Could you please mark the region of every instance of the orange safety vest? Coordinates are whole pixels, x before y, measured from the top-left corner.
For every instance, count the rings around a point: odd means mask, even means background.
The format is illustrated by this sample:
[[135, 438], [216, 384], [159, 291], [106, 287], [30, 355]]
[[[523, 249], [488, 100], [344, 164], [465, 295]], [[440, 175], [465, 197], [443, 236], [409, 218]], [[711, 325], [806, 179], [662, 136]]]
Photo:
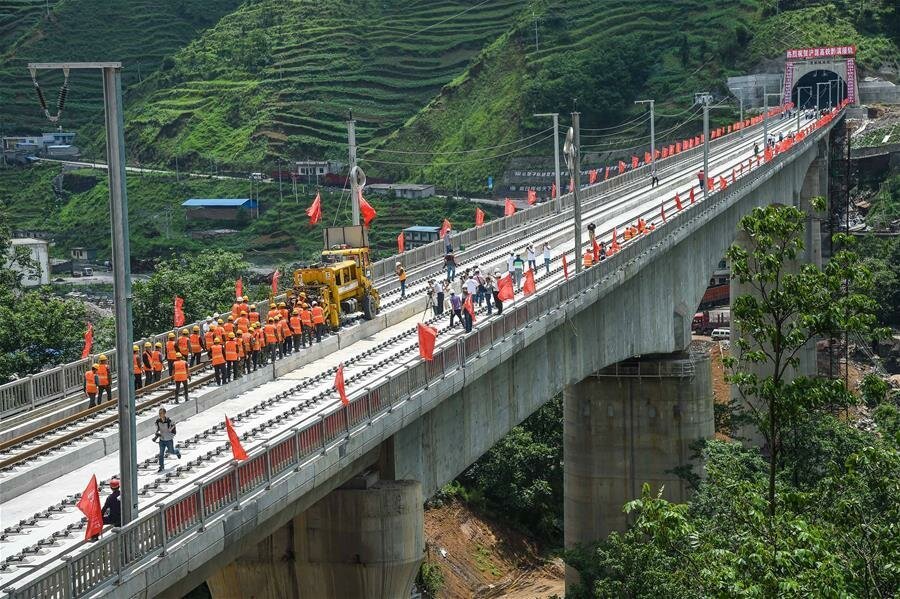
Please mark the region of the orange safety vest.
[[256, 328], [252, 334], [255, 342], [254, 350], [259, 350], [265, 343], [265, 339], [264, 330], [261, 328]]
[[265, 336], [265, 340], [266, 344], [273, 344], [277, 342], [276, 331], [274, 324], [269, 323], [264, 326]]
[[215, 331], [212, 327], [204, 334], [205, 346], [207, 349], [211, 348], [214, 343]]
[[223, 326], [226, 336], [229, 332], [230, 333], [234, 332], [234, 323], [230, 321], [227, 321]]
[[312, 313], [307, 309], [301, 309], [300, 316], [301, 322], [304, 327], [312, 327]]
[[217, 366], [225, 363], [225, 358], [221, 344], [214, 344], [211, 349], [211, 361], [213, 366]]
[[246, 331], [243, 332], [241, 337], [243, 348], [245, 352], [249, 352], [253, 349], [252, 346], [253, 335]]
[[585, 252], [583, 260], [583, 266], [588, 267], [592, 266], [593, 262], [593, 251], [589, 250]]
[[177, 382], [186, 382], [188, 379], [188, 366], [187, 362], [181, 359], [174, 363], [173, 379]]
[[316, 325], [325, 323], [324, 310], [320, 306], [316, 306], [311, 309], [313, 322]]
[[249, 331], [249, 321], [246, 317], [242, 316], [237, 319], [235, 323], [238, 329], [242, 333]]
[[294, 335], [300, 335], [302, 332], [302, 326], [301, 319], [298, 314], [291, 317], [290, 321], [290, 325]]
[[407, 278], [406, 270], [401, 268], [398, 274], [398, 277], [400, 281], [405, 281]]
[[281, 314], [279, 310], [275, 308], [268, 310], [267, 316], [267, 320], [269, 318], [273, 318], [277, 315], [280, 316], [280, 313]]
[[190, 336], [190, 351], [194, 354], [203, 352], [202, 351], [201, 337], [199, 333], [192, 333]]
[[88, 370], [85, 374], [85, 387], [86, 393], [91, 394], [97, 393], [98, 387], [95, 381], [95, 375], [97, 374], [92, 371], [94, 370]]
[[153, 350], [151, 353], [151, 364], [153, 371], [157, 372], [162, 371], [162, 353], [158, 350]]
[[285, 321], [289, 319], [289, 314], [290, 316], [289, 310], [286, 308], [281, 308], [279, 311], [279, 315], [281, 316], [283, 321]]
[[235, 343], [237, 350], [239, 360], [244, 358], [245, 356], [244, 346], [242, 340], [242, 336], [238, 335], [235, 339]]
[[166, 359], [169, 361], [174, 361], [176, 358], [177, 349], [176, 348], [176, 342], [173, 340], [168, 340], [166, 343]]
[[133, 372], [135, 375], [139, 375], [143, 373], [143, 369], [141, 365], [140, 355], [136, 353], [133, 356]]
[[225, 330], [224, 327], [219, 325], [215, 329], [215, 336], [222, 340], [226, 338]]
[[236, 302], [232, 305], [231, 312], [232, 316], [236, 319], [237, 319], [239, 315], [242, 308], [241, 309], [241, 304]]
[[229, 340], [225, 342], [225, 359], [228, 361], [234, 361], [238, 359], [237, 349], [236, 344], [233, 340]]
[[178, 340], [178, 351], [184, 356], [188, 355], [189, 348], [190, 344], [190, 340], [188, 336], [181, 336]]
[[97, 374], [99, 378], [99, 383], [101, 387], [104, 387], [110, 385], [110, 374], [108, 365], [101, 363], [98, 366]]
[[260, 317], [259, 313], [255, 311], [252, 311], [247, 314], [251, 323], [259, 322]]
[[290, 337], [293, 334], [290, 326], [287, 320], [280, 320], [281, 328], [282, 338]]

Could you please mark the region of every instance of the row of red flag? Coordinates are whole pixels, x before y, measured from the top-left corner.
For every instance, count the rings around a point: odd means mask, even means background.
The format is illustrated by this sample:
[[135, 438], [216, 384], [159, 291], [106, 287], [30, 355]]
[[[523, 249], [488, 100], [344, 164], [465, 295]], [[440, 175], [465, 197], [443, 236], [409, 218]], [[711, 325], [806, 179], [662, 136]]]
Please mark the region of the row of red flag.
[[[377, 213], [373, 207], [366, 201], [360, 188], [358, 195], [360, 214], [366, 227], [370, 226], [372, 221], [377, 217]], [[310, 226], [313, 226], [320, 222], [322, 215], [322, 205], [320, 193], [317, 193], [312, 203], [306, 211], [309, 221]]]

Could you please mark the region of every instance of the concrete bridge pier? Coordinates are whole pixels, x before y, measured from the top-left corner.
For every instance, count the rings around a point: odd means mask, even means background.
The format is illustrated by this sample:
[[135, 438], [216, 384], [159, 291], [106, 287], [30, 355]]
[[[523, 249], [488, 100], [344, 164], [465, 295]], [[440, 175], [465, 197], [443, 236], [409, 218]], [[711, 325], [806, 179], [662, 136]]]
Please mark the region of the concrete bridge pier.
[[408, 597], [424, 553], [424, 520], [422, 488], [418, 481], [386, 481], [370, 475], [357, 477], [329, 494], [258, 545], [257, 550], [231, 563], [206, 581], [215, 599], [260, 598], [339, 599]]
[[[566, 548], [603, 539], [612, 531], [624, 531], [630, 522], [622, 509], [625, 503], [640, 496], [643, 483], [649, 483], [655, 493], [662, 487], [664, 497], [675, 502], [685, 501], [689, 492], [688, 486], [671, 471], [678, 466], [690, 464], [692, 455], [691, 444], [700, 439], [713, 437], [714, 431], [712, 377], [709, 355], [678, 353], [646, 356], [614, 364], [575, 384], [566, 386], [564, 392], [564, 534]], [[577, 572], [567, 567], [567, 586], [577, 582]]]

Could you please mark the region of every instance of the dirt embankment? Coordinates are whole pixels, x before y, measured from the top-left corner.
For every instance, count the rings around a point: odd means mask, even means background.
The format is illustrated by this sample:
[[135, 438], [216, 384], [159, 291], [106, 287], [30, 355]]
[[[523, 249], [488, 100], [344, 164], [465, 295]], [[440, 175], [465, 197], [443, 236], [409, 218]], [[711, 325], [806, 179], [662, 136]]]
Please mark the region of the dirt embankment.
[[564, 596], [564, 568], [561, 560], [542, 556], [540, 547], [525, 535], [499, 522], [475, 512], [460, 500], [451, 500], [440, 507], [428, 508], [425, 513], [425, 533], [429, 559], [439, 564], [445, 579], [443, 590], [438, 595], [442, 598], [469, 598], [546, 599]]

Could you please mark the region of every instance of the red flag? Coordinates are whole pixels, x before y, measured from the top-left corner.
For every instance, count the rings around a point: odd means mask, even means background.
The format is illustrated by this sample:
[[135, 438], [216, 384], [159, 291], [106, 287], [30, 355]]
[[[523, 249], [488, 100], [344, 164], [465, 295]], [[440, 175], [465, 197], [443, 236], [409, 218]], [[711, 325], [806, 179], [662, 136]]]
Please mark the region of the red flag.
[[349, 405], [349, 400], [347, 399], [344, 380], [343, 367], [343, 363], [340, 363], [337, 370], [334, 385], [335, 389], [338, 391], [342, 404]]
[[683, 209], [683, 207], [681, 203], [679, 194], [676, 192], [674, 199], [676, 207], [679, 211]]
[[606, 165], [605, 170], [604, 180], [608, 180], [609, 177], [610, 167]]
[[619, 160], [618, 165], [618, 173], [621, 174], [625, 172], [626, 165], [625, 165], [624, 161]]
[[690, 202], [692, 205], [695, 201], [695, 191], [693, 187], [691, 187], [690, 190]]
[[706, 180], [707, 184], [707, 187], [709, 191], [713, 191], [715, 186], [715, 179], [713, 175]]
[[527, 200], [529, 205], [535, 205], [537, 201], [537, 194], [535, 190], [533, 189], [528, 189], [527, 192]]
[[565, 279], [568, 280], [568, 268], [567, 261], [565, 253], [563, 253], [561, 257], [562, 259], [562, 266]]
[[401, 231], [397, 238], [398, 249], [398, 253], [402, 254], [405, 250], [405, 240], [403, 232]]
[[523, 288], [524, 295], [527, 296], [533, 294], [536, 290], [534, 275], [534, 270], [528, 270], [525, 274]]
[[557, 194], [557, 190], [555, 181], [551, 185], [551, 199], [556, 198]]
[[242, 299], [243, 295], [243, 290], [242, 277], [239, 277], [235, 282], [235, 295], [238, 300]]
[[310, 227], [316, 225], [321, 219], [322, 214], [320, 193], [317, 192], [313, 202], [306, 211], [306, 213], [309, 218]]
[[83, 359], [87, 358], [91, 352], [93, 341], [93, 325], [89, 322], [86, 330], [84, 334], [84, 345], [81, 357]]
[[452, 230], [452, 226], [449, 220], [445, 218], [440, 229], [439, 234], [439, 238], [443, 238], [448, 231]]
[[360, 212], [363, 218], [365, 227], [369, 227], [372, 220], [376, 218], [377, 214], [373, 207], [365, 200], [362, 194], [362, 190], [359, 191], [359, 204]]
[[514, 203], [508, 198], [506, 197], [504, 207], [504, 216], [510, 216], [514, 214], [516, 210]]
[[226, 416], [225, 420], [227, 436], [231, 447], [234, 459], [238, 461], [246, 460], [248, 457], [246, 452], [242, 446], [238, 435], [236, 432], [230, 419]]
[[600, 249], [598, 244], [595, 238], [592, 241], [592, 247], [593, 259], [594, 263], [598, 262], [600, 254]]
[[680, 153], [682, 150], [682, 144], [679, 142], [675, 143], [676, 153]]
[[278, 293], [278, 289], [280, 277], [280, 272], [277, 268], [273, 273], [272, 277], [271, 288], [272, 294], [274, 298]]
[[85, 540], [98, 536], [102, 532], [103, 526], [103, 519], [96, 476], [93, 474], [88, 484], [76, 505], [81, 512], [87, 517], [87, 523], [85, 535]]
[[420, 357], [427, 361], [432, 361], [434, 349], [438, 332], [436, 328], [425, 325], [418, 322], [417, 327]]
[[645, 152], [644, 156], [644, 160], [645, 164], [650, 164], [651, 160], [651, 155], [649, 152]]
[[632, 166], [632, 168], [635, 169], [638, 167], [639, 160], [637, 156], [632, 156], [632, 162], [631, 160]]
[[470, 293], [467, 297], [463, 305], [463, 309], [468, 312], [471, 318], [473, 323], [476, 321], [474, 306], [473, 301], [473, 297]]
[[484, 218], [485, 214], [481, 209], [476, 207], [475, 216], [475, 227], [484, 225]]
[[498, 281], [498, 298], [502, 301], [512, 300], [514, 297], [513, 283], [510, 275], [508, 274], [501, 277]]
[[174, 301], [174, 327], [182, 327], [185, 321], [185, 316], [183, 310], [183, 306], [184, 300], [176, 295]]
[[660, 215], [661, 213], [662, 220], [665, 224], [666, 220], [666, 218], [665, 211], [664, 202], [665, 201], [661, 202]]
[[596, 183], [598, 179], [598, 173], [597, 169], [592, 169], [588, 171], [589, 179], [589, 184], [592, 185]]
[[669, 152], [668, 147], [664, 147], [662, 151], [662, 158], [666, 159], [669, 155]]
[[724, 177], [720, 175], [719, 182], [720, 190], [725, 190], [727, 187], [727, 183]]

